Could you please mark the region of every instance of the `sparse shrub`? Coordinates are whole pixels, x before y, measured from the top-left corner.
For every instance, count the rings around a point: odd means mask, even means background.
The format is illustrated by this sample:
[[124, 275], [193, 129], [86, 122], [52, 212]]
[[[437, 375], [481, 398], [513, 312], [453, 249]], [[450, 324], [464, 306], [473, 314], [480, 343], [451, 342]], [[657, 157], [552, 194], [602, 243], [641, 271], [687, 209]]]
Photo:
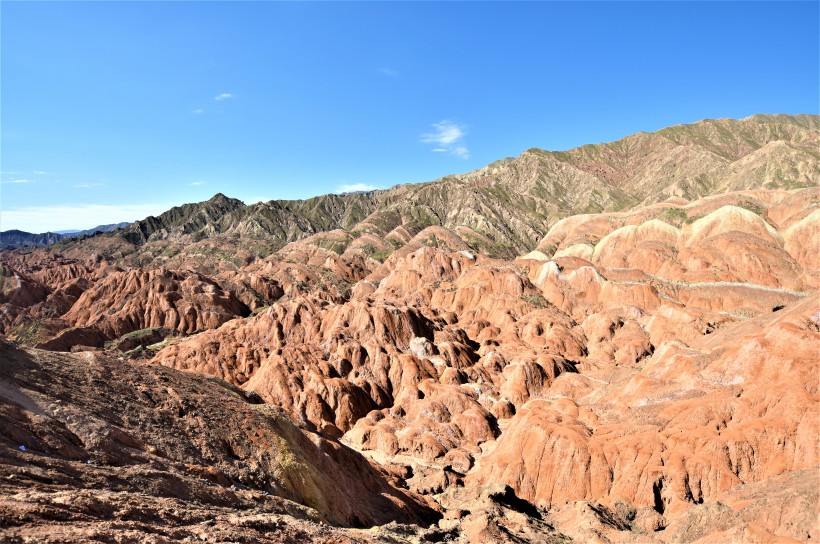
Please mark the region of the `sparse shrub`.
[[662, 213], [662, 218], [668, 222], [678, 223], [681, 222], [686, 222], [688, 218], [688, 214], [685, 209], [677, 208], [665, 208]]
[[548, 304], [547, 300], [543, 296], [535, 294], [525, 294], [521, 296], [521, 299], [538, 309], [547, 308]]
[[380, 262], [384, 262], [393, 252], [395, 250], [388, 248], [375, 251], [370, 257]]

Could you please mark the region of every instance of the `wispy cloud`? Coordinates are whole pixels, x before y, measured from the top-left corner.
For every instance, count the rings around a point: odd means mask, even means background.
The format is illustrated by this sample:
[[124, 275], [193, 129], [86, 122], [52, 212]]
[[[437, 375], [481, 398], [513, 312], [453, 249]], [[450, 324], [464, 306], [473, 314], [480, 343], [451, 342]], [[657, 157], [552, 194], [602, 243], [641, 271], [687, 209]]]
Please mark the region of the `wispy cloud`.
[[384, 67], [380, 67], [382, 68], [379, 68], [379, 72], [383, 75], [390, 77], [394, 77], [398, 76], [399, 72], [397, 70], [389, 68]]
[[381, 189], [381, 187], [363, 183], [356, 183], [352, 184], [344, 184], [340, 185], [336, 191], [337, 194], [364, 191], [371, 191]]
[[80, 188], [84, 189], [91, 188], [100, 187], [104, 186], [104, 183], [98, 183], [86, 183], [76, 184], [72, 186], [75, 188]]
[[[0, 174], [5, 175], [10, 175], [14, 176], [19, 175], [24, 175], [29, 173], [35, 175], [47, 175], [49, 172], [41, 171], [22, 172], [20, 171], [0, 171]], [[23, 183], [30, 182], [29, 180], [19, 180], [15, 182]]]
[[205, 110], [201, 108], [199, 108], [192, 110], [192, 113], [195, 114], [201, 114], [205, 112]]
[[234, 98], [234, 95], [230, 93], [223, 93], [216, 95], [213, 100], [220, 101], [233, 98]]
[[90, 204], [46, 206], [28, 207], [0, 211], [0, 230], [19, 229], [28, 232], [41, 232], [74, 229], [86, 229], [101, 225], [142, 219], [150, 215], [157, 215], [171, 208], [174, 204], [155, 204], [112, 205]]
[[433, 152], [446, 153], [452, 154], [464, 159], [470, 158], [470, 154], [465, 141], [465, 137], [467, 133], [465, 127], [456, 124], [447, 120], [432, 124], [433, 132], [422, 134], [421, 138], [421, 142], [434, 145]]
[[34, 180], [24, 179], [15, 179], [13, 180], [3, 181], [2, 184], [23, 184], [34, 183]]
[[206, 184], [206, 182], [201, 180], [197, 180], [190, 183], [188, 184], [191, 186], [201, 186], [205, 184]]

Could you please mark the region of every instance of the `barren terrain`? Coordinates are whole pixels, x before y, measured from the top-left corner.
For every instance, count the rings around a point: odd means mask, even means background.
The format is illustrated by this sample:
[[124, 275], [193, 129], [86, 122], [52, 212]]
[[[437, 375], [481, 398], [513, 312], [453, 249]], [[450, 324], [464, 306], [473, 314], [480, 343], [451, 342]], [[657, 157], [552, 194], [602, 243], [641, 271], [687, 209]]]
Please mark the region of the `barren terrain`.
[[475, 172], [381, 192], [247, 206], [222, 195], [107, 233], [42, 248], [3, 251], [0, 260], [0, 537], [8, 542], [225, 542], [811, 542], [818, 539], [820, 282], [820, 165], [818, 120], [813, 116], [757, 116], [739, 121], [706, 121], [560, 153], [531, 150]]

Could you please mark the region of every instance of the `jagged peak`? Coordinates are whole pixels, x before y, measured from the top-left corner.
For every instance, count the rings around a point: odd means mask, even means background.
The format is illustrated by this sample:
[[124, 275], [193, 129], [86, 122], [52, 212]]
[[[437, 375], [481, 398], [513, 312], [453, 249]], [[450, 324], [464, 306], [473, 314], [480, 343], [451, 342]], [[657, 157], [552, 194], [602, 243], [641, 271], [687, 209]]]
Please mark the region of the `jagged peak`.
[[206, 202], [209, 203], [223, 205], [229, 205], [235, 207], [244, 206], [245, 204], [241, 200], [226, 196], [226, 195], [220, 192], [217, 193]]

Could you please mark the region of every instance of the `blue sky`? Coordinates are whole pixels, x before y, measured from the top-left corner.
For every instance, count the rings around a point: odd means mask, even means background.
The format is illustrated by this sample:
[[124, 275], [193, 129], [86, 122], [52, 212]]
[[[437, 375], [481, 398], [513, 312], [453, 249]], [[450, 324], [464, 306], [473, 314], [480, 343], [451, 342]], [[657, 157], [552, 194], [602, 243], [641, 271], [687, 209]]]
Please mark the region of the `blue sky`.
[[743, 117], [756, 113], [818, 113], [820, 21], [818, 2], [525, 2], [296, 3], [276, 2], [4, 2], [0, 3], [1, 39], [0, 122], [1, 129], [0, 228], [34, 231], [89, 228], [98, 224], [138, 219], [181, 203], [203, 200], [219, 192], [247, 201], [306, 197], [358, 187], [388, 187], [397, 183], [427, 181], [450, 173], [465, 172], [532, 147], [559, 150], [711, 117]]

